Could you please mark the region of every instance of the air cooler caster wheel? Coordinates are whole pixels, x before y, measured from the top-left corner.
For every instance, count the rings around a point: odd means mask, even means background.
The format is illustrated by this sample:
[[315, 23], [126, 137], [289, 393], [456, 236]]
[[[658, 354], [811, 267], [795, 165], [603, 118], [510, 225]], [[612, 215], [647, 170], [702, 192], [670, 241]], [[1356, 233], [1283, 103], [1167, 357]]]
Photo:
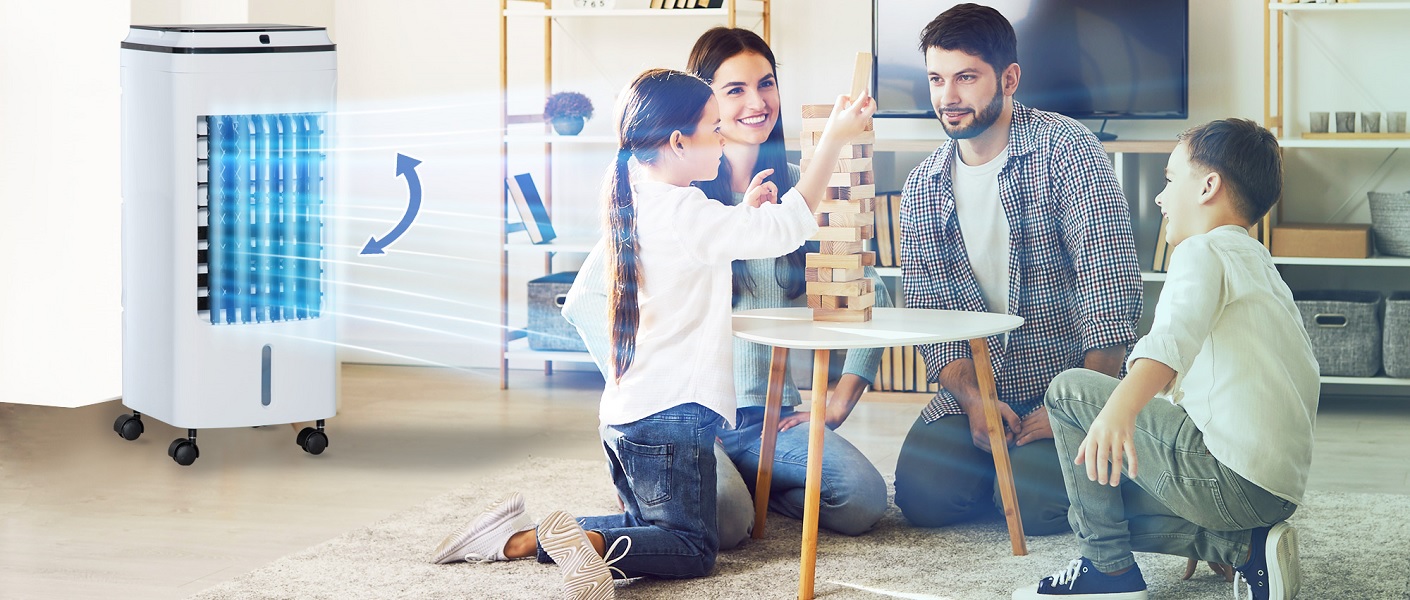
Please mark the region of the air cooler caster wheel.
[[124, 439], [130, 441], [137, 440], [144, 431], [144, 426], [138, 414], [123, 414], [118, 417], [114, 424], [114, 429], [117, 434]]
[[305, 427], [297, 436], [298, 445], [305, 451], [314, 455], [320, 455], [328, 446], [328, 438], [324, 432], [310, 427]]
[[188, 439], [182, 438], [178, 438], [171, 443], [168, 449], [168, 454], [178, 464], [184, 466], [188, 466], [194, 463], [199, 456], [199, 452], [198, 448], [194, 442]]

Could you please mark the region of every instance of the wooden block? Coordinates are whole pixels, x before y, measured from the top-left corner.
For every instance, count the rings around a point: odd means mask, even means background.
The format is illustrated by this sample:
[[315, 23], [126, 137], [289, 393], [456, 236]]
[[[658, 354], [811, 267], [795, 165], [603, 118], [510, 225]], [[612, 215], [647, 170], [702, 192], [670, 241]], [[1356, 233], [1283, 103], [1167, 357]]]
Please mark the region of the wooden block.
[[873, 184], [873, 174], [869, 172], [834, 172], [829, 179], [827, 185], [830, 187], [846, 187]]
[[868, 212], [873, 212], [875, 205], [875, 198], [863, 198], [856, 200], [824, 200], [819, 203], [818, 212], [823, 213], [835, 213], [858, 214]]
[[863, 268], [858, 267], [854, 269], [838, 268], [830, 268], [826, 269], [829, 273], [829, 278], [821, 281], [836, 282], [844, 282], [857, 280], [865, 277], [865, 273]]
[[[833, 171], [835, 173], [843, 172], [854, 173], [872, 171], [873, 163], [871, 157], [866, 158], [840, 158], [834, 166]], [[806, 159], [800, 162], [801, 170], [807, 170], [812, 159]]]
[[822, 241], [820, 244], [820, 250], [824, 254], [846, 255], [855, 254], [865, 251], [864, 242], [860, 241], [851, 242], [835, 241]]
[[832, 282], [831, 274], [834, 270], [830, 268], [819, 268], [805, 267], [805, 282]]
[[874, 226], [876, 223], [875, 212], [863, 212], [861, 213], [818, 213], [827, 216], [828, 226], [850, 226], [854, 227], [863, 226]]
[[828, 198], [842, 200], [857, 200], [865, 198], [869, 199], [875, 197], [875, 184], [867, 184], [865, 185], [859, 185], [840, 187], [828, 186]]
[[[849, 141], [850, 145], [867, 144], [875, 144], [875, 132], [869, 128]], [[811, 145], [816, 146], [822, 135], [821, 131], [808, 132], [804, 131], [802, 135], [802, 140], [805, 145], [809, 144], [809, 140], [811, 140]]]
[[866, 322], [871, 320], [871, 308], [866, 308], [858, 310], [844, 309], [837, 309], [815, 308], [813, 311], [813, 321], [836, 322]]
[[822, 118], [824, 119], [829, 118], [834, 107], [834, 104], [806, 104], [802, 106], [802, 119]]
[[869, 239], [873, 236], [874, 225], [865, 225], [856, 227], [837, 227], [831, 226], [819, 228], [818, 232], [808, 239], [811, 241], [854, 242]]
[[[839, 158], [868, 158], [872, 156], [872, 144], [854, 144], [844, 145], [839, 154]], [[816, 151], [816, 146], [805, 139], [801, 146], [802, 158], [807, 159], [811, 159]]]
[[849, 98], [855, 101], [861, 94], [867, 90], [871, 82], [872, 55], [868, 52], [858, 52], [855, 61], [852, 83]]
[[806, 282], [806, 293], [828, 296], [857, 296], [874, 292], [872, 280], [868, 278], [845, 282]]
[[[830, 117], [824, 117], [822, 118], [806, 118], [802, 119], [802, 125], [800, 131], [807, 133], [821, 133], [824, 129]], [[864, 127], [864, 131], [873, 131], [873, 120], [869, 118]]]
[[875, 301], [875, 292], [856, 296], [842, 296], [808, 295], [808, 307], [816, 309], [820, 308], [827, 309], [844, 309], [857, 310], [874, 307]]
[[805, 267], [824, 267], [838, 269], [844, 269], [861, 268], [865, 266], [874, 266], [876, 257], [875, 252], [859, 252], [861, 253], [839, 255], [835, 254], [807, 253], [805, 257]]

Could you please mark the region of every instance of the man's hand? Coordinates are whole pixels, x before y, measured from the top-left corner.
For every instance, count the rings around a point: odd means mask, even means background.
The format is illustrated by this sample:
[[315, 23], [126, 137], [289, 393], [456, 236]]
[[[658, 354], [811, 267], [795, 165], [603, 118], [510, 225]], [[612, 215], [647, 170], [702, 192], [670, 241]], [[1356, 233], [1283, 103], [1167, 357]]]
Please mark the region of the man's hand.
[[1039, 408], [1023, 418], [1019, 429], [1015, 435], [1015, 446], [1022, 446], [1028, 443], [1040, 440], [1054, 438], [1046, 406], [1040, 406]]
[[[982, 404], [976, 403], [970, 405], [962, 405], [968, 418], [972, 436], [972, 441], [975, 447], [987, 453], [992, 453], [992, 448]], [[1004, 433], [1005, 443], [1009, 445], [1013, 444], [1015, 433], [1021, 429], [1022, 421], [1009, 405], [1003, 402], [996, 402], [1005, 429]]]

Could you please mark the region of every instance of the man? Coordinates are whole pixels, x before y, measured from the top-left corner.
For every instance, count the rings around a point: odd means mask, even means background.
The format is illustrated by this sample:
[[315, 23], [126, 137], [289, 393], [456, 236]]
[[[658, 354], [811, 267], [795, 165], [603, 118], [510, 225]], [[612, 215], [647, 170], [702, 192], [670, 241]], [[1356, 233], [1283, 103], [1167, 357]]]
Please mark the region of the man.
[[[1142, 289], [1128, 208], [1103, 148], [1091, 132], [1072, 119], [1023, 106], [1013, 99], [1020, 80], [1015, 33], [1008, 20], [992, 8], [963, 3], [937, 16], [922, 32], [920, 47], [925, 56], [932, 105], [950, 139], [912, 171], [906, 182], [900, 211], [902, 286], [909, 307], [1006, 313], [1024, 317], [1023, 327], [990, 339], [997, 389], [1025, 532], [1041, 535], [1067, 531], [1067, 498], [1043, 396], [1052, 378], [1068, 368], [1083, 367], [1118, 377], [1140, 315]], [[944, 387], [916, 420], [899, 451], [895, 501], [911, 524], [938, 527], [993, 514], [999, 504], [992, 459], [973, 362], [966, 342], [920, 345], [930, 378]]]

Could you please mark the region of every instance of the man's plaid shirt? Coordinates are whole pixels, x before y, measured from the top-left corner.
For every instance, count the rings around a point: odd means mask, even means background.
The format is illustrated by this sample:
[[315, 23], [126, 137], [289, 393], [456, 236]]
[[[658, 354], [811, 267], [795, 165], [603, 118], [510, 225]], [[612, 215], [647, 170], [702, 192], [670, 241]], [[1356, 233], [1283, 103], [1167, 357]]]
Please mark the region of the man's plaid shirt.
[[[1052, 379], [1066, 369], [1082, 366], [1087, 350], [1117, 346], [1129, 347], [1136, 340], [1136, 325], [1142, 310], [1142, 288], [1128, 207], [1102, 144], [1081, 124], [1060, 115], [1031, 109], [1014, 102], [1007, 161], [998, 174], [999, 196], [1010, 226], [1009, 312], [1025, 319], [1024, 325], [1010, 333], [1005, 348], [997, 335], [989, 339], [999, 399], [1023, 417], [1042, 406], [1043, 395]], [[911, 172], [905, 185], [900, 210], [902, 286], [907, 307], [972, 311], [987, 310], [972, 272], [959, 226], [952, 183], [952, 160], [957, 160], [956, 141], [949, 140]], [[954, 360], [971, 357], [967, 341], [919, 345], [929, 381], [937, 381], [942, 368]], [[963, 412], [952, 394], [943, 389], [921, 413], [926, 422]]]

